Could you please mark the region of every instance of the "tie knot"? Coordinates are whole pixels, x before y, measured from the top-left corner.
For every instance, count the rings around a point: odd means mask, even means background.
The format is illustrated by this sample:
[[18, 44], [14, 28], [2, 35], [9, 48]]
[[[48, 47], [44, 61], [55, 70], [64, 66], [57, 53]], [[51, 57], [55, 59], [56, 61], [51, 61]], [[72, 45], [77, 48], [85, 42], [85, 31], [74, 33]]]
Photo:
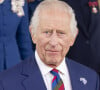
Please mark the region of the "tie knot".
[[55, 76], [58, 76], [58, 70], [56, 69], [52, 69], [54, 70], [50, 71], [51, 74]]
[[58, 73], [58, 70], [57, 69], [53, 69], [52, 71]]

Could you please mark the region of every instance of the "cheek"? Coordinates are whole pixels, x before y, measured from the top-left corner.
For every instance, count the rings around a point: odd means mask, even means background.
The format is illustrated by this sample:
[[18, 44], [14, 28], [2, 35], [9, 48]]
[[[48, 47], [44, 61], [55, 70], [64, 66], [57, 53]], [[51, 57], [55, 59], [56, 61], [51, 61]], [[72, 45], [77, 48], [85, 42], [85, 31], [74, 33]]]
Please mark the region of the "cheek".
[[62, 51], [64, 55], [67, 54], [68, 51], [70, 47], [70, 42], [67, 40], [63, 40], [62, 47]]
[[37, 47], [41, 49], [45, 49], [47, 42], [48, 41], [44, 38], [41, 37], [37, 39], [38, 42], [36, 44]]

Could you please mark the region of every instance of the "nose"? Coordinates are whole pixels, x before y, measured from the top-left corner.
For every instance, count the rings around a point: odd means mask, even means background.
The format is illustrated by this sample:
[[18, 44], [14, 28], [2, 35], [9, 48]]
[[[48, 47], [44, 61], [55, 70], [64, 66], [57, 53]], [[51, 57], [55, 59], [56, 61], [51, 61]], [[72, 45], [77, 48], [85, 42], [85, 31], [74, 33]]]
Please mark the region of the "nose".
[[58, 38], [56, 33], [53, 33], [50, 38], [49, 43], [50, 45], [54, 46], [58, 45], [59, 39], [60, 38]]

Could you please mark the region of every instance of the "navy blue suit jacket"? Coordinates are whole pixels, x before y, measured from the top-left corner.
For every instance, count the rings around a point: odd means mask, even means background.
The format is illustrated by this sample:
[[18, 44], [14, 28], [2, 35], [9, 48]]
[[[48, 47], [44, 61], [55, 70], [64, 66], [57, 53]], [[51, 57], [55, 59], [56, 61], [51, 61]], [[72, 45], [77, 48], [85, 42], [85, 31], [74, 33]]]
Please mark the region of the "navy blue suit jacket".
[[[33, 56], [27, 60], [25, 60], [19, 64], [12, 68], [0, 73], [0, 90], [47, 90], [41, 74], [41, 73], [37, 64], [34, 56]], [[66, 63], [68, 66], [68, 68], [70, 76], [72, 88], [72, 90], [100, 90], [99, 85], [99, 81], [98, 76], [95, 72], [88, 68], [75, 62], [71, 60], [66, 58]], [[84, 83], [84, 81], [85, 80], [86, 81], [88, 82], [86, 83]], [[83, 80], [81, 80], [81, 78], [85, 79]]]
[[[85, 65], [94, 69], [98, 72], [100, 72], [100, 13], [98, 9], [98, 6], [96, 6], [96, 7], [98, 11], [97, 13], [93, 13], [92, 11], [92, 7], [90, 7], [88, 3], [89, 3], [89, 1], [93, 2], [98, 0], [61, 0], [67, 2], [73, 9], [75, 13], [77, 22], [78, 22], [79, 33], [76, 40], [74, 44], [70, 49], [69, 54], [68, 52], [67, 57], [71, 58], [76, 61], [80, 63]], [[29, 14], [31, 14], [30, 17], [31, 17], [33, 13], [35, 8], [40, 2], [41, 1], [36, 0], [35, 2], [29, 3]]]
[[29, 26], [28, 18], [28, 14], [27, 3], [25, 0], [25, 4], [23, 8], [24, 10], [25, 16], [20, 17], [10, 9], [12, 8], [11, 4], [11, 1], [13, 0], [3, 0], [5, 1], [1, 4], [0, 5], [0, 71], [4, 70], [5, 69], [9, 68], [13, 66], [19, 62], [20, 62], [21, 59], [24, 59], [30, 56], [31, 54], [32, 56], [32, 45], [30, 36], [29, 31], [28, 24]]

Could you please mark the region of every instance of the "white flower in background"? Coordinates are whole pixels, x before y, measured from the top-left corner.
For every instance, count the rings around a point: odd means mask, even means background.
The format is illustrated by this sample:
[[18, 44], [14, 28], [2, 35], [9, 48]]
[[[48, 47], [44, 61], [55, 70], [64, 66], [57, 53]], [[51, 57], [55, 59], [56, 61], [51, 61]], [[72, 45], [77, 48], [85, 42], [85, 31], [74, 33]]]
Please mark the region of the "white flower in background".
[[24, 12], [23, 7], [25, 3], [25, 1], [23, 0], [12, 0], [11, 3], [12, 7], [12, 11], [17, 14], [17, 15], [21, 17], [22, 16], [24, 16]]

